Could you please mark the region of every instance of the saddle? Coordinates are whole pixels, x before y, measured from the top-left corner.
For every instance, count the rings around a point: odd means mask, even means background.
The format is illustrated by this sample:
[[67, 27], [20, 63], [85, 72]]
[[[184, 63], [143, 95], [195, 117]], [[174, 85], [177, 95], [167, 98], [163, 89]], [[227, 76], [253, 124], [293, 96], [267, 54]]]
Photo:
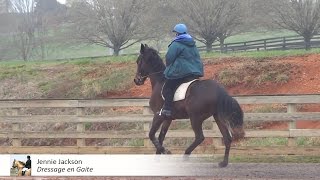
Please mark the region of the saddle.
[[[183, 83], [180, 85], [179, 86], [176, 90], [174, 94], [173, 102], [180, 101], [180, 100], [184, 100], [189, 86], [194, 82], [200, 80], [198, 79], [193, 79], [193, 80]], [[163, 95], [163, 90], [164, 84], [161, 91], [161, 95], [163, 100], [165, 99]]]

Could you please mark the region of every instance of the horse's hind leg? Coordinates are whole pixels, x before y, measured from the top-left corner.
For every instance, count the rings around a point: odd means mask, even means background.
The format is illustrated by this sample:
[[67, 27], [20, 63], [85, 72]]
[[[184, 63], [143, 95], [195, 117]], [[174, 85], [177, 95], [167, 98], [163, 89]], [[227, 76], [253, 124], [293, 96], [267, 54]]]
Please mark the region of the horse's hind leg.
[[[160, 144], [163, 146], [163, 142], [165, 138], [167, 132], [171, 124], [172, 120], [164, 120], [162, 124], [161, 130], [158, 138]], [[165, 149], [164, 152], [161, 152], [157, 150], [156, 154], [160, 154], [162, 153], [167, 154], [171, 154], [171, 152], [170, 151]]]
[[156, 133], [160, 127], [163, 121], [163, 119], [156, 115], [155, 115], [153, 119], [152, 125], [150, 130], [149, 133], [149, 137], [152, 142], [156, 148], [157, 149], [156, 151], [157, 155], [159, 152], [159, 154], [165, 150], [162, 145], [155, 136]]
[[195, 134], [195, 139], [193, 143], [186, 149], [185, 153], [186, 155], [190, 155], [195, 148], [200, 144], [202, 143], [205, 138], [203, 134], [202, 125], [203, 121], [198, 119], [195, 119], [191, 118], [191, 122], [192, 128]]
[[216, 117], [214, 117], [217, 124], [223, 137], [223, 139], [225, 146], [225, 152], [224, 159], [223, 161], [219, 163], [219, 167], [226, 167], [228, 165], [229, 155], [232, 139], [231, 135], [230, 134], [226, 124], [221, 121], [221, 120]]

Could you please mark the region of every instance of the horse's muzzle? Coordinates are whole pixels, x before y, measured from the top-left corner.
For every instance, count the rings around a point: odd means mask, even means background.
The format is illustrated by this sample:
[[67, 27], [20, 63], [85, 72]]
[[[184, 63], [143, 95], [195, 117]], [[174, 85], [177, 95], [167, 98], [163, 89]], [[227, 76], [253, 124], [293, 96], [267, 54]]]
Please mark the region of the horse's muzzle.
[[134, 79], [134, 83], [139, 86], [144, 84], [146, 78], [141, 78], [143, 77], [136, 76]]

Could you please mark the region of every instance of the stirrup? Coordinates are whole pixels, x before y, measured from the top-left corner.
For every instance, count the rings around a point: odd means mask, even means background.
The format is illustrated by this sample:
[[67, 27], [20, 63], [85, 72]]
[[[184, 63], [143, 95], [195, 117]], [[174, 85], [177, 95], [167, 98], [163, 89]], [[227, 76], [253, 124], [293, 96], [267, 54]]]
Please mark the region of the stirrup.
[[171, 110], [161, 109], [159, 113], [157, 114], [162, 117], [171, 118], [172, 117], [172, 113]]

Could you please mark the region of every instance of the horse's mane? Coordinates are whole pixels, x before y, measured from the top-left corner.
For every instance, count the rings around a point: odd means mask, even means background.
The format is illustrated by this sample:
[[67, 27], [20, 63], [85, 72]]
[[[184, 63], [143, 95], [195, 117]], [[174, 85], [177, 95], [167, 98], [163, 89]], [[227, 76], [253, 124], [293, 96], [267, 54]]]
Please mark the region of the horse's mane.
[[150, 53], [152, 56], [152, 58], [150, 59], [152, 62], [154, 69], [154, 70], [159, 71], [164, 71], [165, 67], [165, 65], [159, 54], [159, 52], [151, 47], [147, 47], [145, 52]]
[[26, 165], [26, 163], [21, 161], [17, 161], [21, 164]]

